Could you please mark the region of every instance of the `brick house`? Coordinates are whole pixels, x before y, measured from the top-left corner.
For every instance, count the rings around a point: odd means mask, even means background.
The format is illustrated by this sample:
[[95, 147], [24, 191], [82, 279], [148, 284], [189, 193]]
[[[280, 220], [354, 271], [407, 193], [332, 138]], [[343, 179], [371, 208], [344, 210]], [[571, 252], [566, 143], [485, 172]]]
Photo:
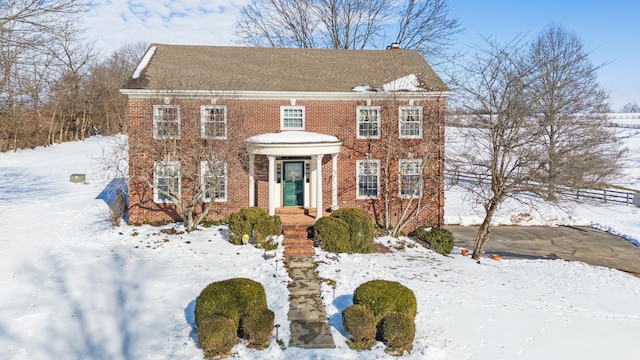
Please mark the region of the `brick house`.
[[386, 50], [291, 49], [169, 45], [155, 44], [150, 47], [129, 81], [121, 91], [128, 96], [128, 129], [130, 149], [129, 221], [134, 224], [182, 219], [174, 202], [197, 198], [194, 214], [209, 208], [208, 219], [220, 219], [244, 207], [258, 206], [273, 214], [288, 208], [303, 209], [316, 219], [339, 207], [356, 207], [367, 211], [379, 225], [392, 225], [400, 219], [409, 219], [408, 226], [443, 225], [444, 109], [449, 90], [418, 52], [393, 48]]

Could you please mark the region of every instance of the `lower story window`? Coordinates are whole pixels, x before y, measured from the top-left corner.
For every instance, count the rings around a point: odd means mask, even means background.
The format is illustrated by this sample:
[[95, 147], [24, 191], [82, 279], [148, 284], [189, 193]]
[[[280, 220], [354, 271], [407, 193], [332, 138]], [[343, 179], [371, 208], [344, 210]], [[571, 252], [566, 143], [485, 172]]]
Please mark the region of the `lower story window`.
[[154, 163], [154, 202], [173, 202], [173, 199], [179, 199], [181, 186], [180, 183], [180, 161], [160, 161]]
[[416, 198], [422, 196], [422, 190], [421, 167], [422, 163], [420, 159], [410, 160], [399, 160], [399, 181], [400, 197], [407, 198], [412, 197]]
[[223, 202], [227, 201], [227, 167], [225, 162], [219, 161], [201, 161], [201, 167], [202, 181], [204, 197], [203, 196], [204, 201], [208, 201]]
[[380, 165], [379, 160], [360, 160], [356, 162], [357, 170], [357, 199], [366, 199], [377, 198], [379, 195], [379, 191], [380, 185], [379, 181]]

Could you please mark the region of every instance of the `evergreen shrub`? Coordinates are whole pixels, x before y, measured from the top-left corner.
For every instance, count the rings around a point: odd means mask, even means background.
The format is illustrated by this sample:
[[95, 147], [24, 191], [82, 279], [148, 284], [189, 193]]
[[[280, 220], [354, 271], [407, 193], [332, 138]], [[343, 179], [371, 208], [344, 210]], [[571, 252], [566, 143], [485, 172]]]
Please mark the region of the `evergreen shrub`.
[[249, 340], [251, 346], [260, 349], [268, 347], [271, 337], [272, 331], [274, 327], [275, 315], [272, 311], [265, 307], [266, 308], [259, 308], [251, 309], [242, 317], [240, 327], [245, 338]]
[[236, 332], [238, 329], [237, 325], [239, 320], [248, 310], [267, 307], [265, 290], [261, 284], [252, 280], [243, 278], [235, 278], [212, 283], [205, 287], [196, 299], [195, 314], [196, 325], [200, 328], [200, 322], [207, 316], [211, 314], [217, 314], [236, 320]]
[[411, 318], [405, 314], [397, 312], [390, 312], [382, 319], [379, 327], [382, 340], [384, 342], [389, 346], [388, 352], [397, 355], [401, 355], [405, 350], [410, 352], [412, 348], [412, 344], [415, 337], [415, 324], [412, 318]]
[[435, 227], [428, 227], [420, 226], [412, 234], [415, 239], [427, 244], [429, 248], [440, 254], [445, 256], [450, 254], [454, 246], [454, 236], [449, 230]]
[[376, 335], [376, 323], [374, 313], [363, 305], [353, 305], [346, 308], [342, 313], [342, 320], [345, 331], [350, 335], [355, 346], [369, 347], [375, 343]]
[[367, 213], [360, 209], [354, 208], [342, 208], [332, 212], [331, 217], [343, 220], [348, 225], [349, 240], [348, 253], [371, 253], [375, 247], [373, 245], [375, 233], [375, 228], [372, 219]]
[[314, 229], [314, 241], [316, 245], [320, 245], [323, 250], [336, 253], [351, 253], [350, 242], [349, 228], [346, 222], [341, 219], [333, 217], [322, 217], [315, 222]]
[[276, 216], [270, 216], [266, 215], [268, 216], [259, 217], [256, 221], [253, 227], [253, 231], [254, 237], [257, 243], [262, 244], [266, 241], [269, 236], [276, 236], [282, 233], [282, 225], [280, 217]]
[[399, 312], [409, 316], [413, 321], [417, 312], [417, 301], [414, 292], [400, 283], [394, 281], [380, 280], [371, 280], [360, 285], [354, 292], [353, 300], [355, 304], [365, 306], [373, 312], [377, 323], [390, 312]]
[[218, 314], [210, 314], [200, 320], [200, 324], [198, 328], [198, 341], [205, 355], [210, 356], [222, 356], [230, 353], [233, 347], [237, 342], [237, 325], [235, 320]]

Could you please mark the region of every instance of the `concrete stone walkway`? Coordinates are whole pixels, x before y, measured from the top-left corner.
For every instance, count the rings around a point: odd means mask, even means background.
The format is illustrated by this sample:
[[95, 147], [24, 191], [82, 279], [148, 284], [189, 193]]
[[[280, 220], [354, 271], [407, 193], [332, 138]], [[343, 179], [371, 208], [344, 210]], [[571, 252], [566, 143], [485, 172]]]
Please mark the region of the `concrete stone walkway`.
[[289, 298], [290, 306], [288, 317], [290, 322], [291, 338], [289, 346], [311, 349], [316, 348], [336, 348], [327, 321], [327, 316], [321, 294], [321, 286], [316, 274], [313, 258], [307, 257], [293, 257], [288, 259], [288, 272], [293, 281], [288, 287], [290, 294]]
[[[588, 227], [577, 227], [563, 226], [555, 227], [533, 226], [494, 226], [491, 233], [491, 237], [485, 246], [485, 254], [497, 254], [504, 258], [533, 258], [562, 259], [572, 261], [579, 261], [594, 265], [610, 267], [636, 275], [640, 275], [640, 249], [625, 239], [605, 232]], [[456, 245], [472, 250], [479, 226], [446, 226], [454, 235]]]

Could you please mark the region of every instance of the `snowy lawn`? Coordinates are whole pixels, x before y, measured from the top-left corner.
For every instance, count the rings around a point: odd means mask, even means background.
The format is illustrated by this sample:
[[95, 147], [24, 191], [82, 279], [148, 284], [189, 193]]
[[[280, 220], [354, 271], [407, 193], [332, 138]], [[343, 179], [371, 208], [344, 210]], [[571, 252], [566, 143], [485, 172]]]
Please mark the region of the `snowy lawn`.
[[[108, 139], [96, 137], [84, 141], [0, 155], [0, 359], [202, 359], [194, 331], [193, 311], [195, 298], [208, 283], [233, 277], [248, 277], [265, 285], [269, 308], [275, 312], [281, 340], [289, 341], [287, 275], [282, 263], [282, 248], [276, 258], [264, 260], [261, 250], [228, 244], [224, 226], [188, 233], [166, 234], [152, 226], [114, 228], [109, 222], [107, 205], [98, 196], [110, 180], [97, 171], [93, 161], [109, 143]], [[388, 254], [353, 255], [317, 254], [319, 277], [336, 281], [336, 290], [324, 283], [323, 294], [337, 349], [325, 350], [280, 349], [275, 342], [265, 351], [254, 351], [241, 344], [233, 348], [240, 359], [387, 359], [381, 344], [360, 353], [348, 349], [339, 313], [352, 303], [352, 293], [360, 283], [373, 279], [397, 280], [415, 291], [418, 300], [417, 331], [413, 350], [407, 359], [637, 359], [637, 336], [640, 332], [640, 279], [615, 270], [556, 260], [483, 260], [480, 265], [460, 255], [458, 248], [446, 258], [403, 239], [379, 238], [394, 251]], [[640, 209], [621, 206], [583, 206], [572, 208], [543, 210], [534, 222], [569, 222], [592, 223], [638, 240]], [[447, 190], [447, 220], [473, 224], [475, 214], [458, 189]], [[87, 173], [87, 183], [69, 183], [71, 173]], [[508, 213], [524, 211], [513, 206], [502, 211], [500, 219], [509, 219]]]

